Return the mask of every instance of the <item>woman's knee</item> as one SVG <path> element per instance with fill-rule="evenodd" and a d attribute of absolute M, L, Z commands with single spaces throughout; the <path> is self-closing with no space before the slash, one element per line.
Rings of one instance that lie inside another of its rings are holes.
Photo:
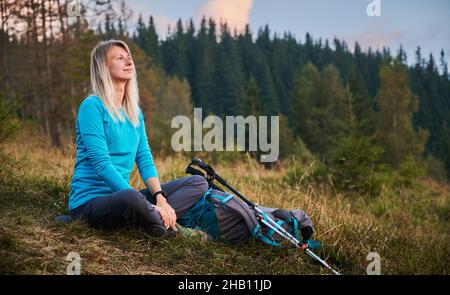
<path fill-rule="evenodd" d="M 117 201 L 123 206 L 129 209 L 141 209 L 146 201 L 145 197 L 141 192 L 134 189 L 126 189 L 128 190 L 124 190 L 117 193 Z"/>
<path fill-rule="evenodd" d="M 209 187 L 209 185 L 207 181 L 203 176 L 197 175 L 191 175 L 193 176 L 189 176 L 188 182 L 189 180 L 189 185 L 198 187 L 203 191 L 207 191 Z"/>
<path fill-rule="evenodd" d="M 138 190 L 131 189 L 119 192 L 117 196 L 118 197 L 117 201 L 121 205 L 117 205 L 122 211 L 121 215 L 127 220 L 129 224 L 132 224 L 136 226 L 140 226 L 157 223 L 158 224 L 162 224 L 162 221 L 158 213 L 150 202 L 148 202 L 144 195 Z"/>

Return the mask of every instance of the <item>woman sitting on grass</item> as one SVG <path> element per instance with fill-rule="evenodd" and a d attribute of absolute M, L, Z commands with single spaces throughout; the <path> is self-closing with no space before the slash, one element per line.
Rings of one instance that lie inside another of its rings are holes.
<path fill-rule="evenodd" d="M 90 69 L 92 92 L 80 105 L 76 124 L 77 157 L 70 186 L 69 208 L 71 217 L 86 220 L 92 227 L 113 229 L 126 226 L 139 227 L 152 236 L 172 236 L 175 232 L 176 220 L 201 198 L 208 188 L 208 182 L 201 176 L 189 176 L 160 184 L 158 175 L 147 139 L 143 114 L 139 106 L 138 87 L 135 69 L 129 48 L 125 42 L 116 39 L 97 43 L 91 54 Z M 129 186 L 129 178 L 135 162 L 147 188 L 139 191 Z"/>

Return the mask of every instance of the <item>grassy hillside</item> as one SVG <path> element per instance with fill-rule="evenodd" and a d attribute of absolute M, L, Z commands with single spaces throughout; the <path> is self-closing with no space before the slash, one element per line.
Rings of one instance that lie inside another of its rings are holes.
<path fill-rule="evenodd" d="M 319 274 L 328 272 L 302 254 L 292 249 L 279 249 L 257 244 L 241 247 L 215 242 L 204 242 L 194 237 L 178 237 L 168 240 L 161 240 L 147 236 L 138 230 L 107 232 L 94 230 L 79 222 L 68 225 L 60 224 L 53 220 L 56 215 L 67 213 L 68 191 L 75 155 L 75 146 L 68 145 L 64 152 L 52 150 L 44 139 L 31 132 L 22 132 L 13 140 L 1 146 L 3 155 L 0 159 L 0 273 L 39 274 L 64 274 L 67 266 L 66 255 L 73 250 L 81 254 L 81 274 Z M 450 219 L 450 187 L 425 179 L 420 180 L 412 187 L 393 191 L 386 188 L 378 198 L 351 197 L 336 193 L 324 186 L 318 187 L 303 183 L 299 185 L 286 180 L 293 169 L 286 167 L 271 171 L 265 170 L 250 158 L 239 163 L 215 165 L 216 170 L 236 188 L 256 203 L 274 207 L 301 208 L 310 214 L 315 224 L 316 230 L 315 238 L 323 242 L 325 246 L 320 255 L 345 274 L 364 274 L 368 263 L 365 258 L 370 251 L 377 251 L 381 257 L 381 270 L 383 274 L 450 274 Z M 190 159 L 181 157 L 162 157 L 154 155 L 162 183 L 184 175 L 184 170 Z M 136 169 L 131 178 L 131 185 L 136 188 L 144 188 Z"/>

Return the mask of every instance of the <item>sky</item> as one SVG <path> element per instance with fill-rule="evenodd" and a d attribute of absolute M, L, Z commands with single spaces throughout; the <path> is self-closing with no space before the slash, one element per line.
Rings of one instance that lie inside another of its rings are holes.
<path fill-rule="evenodd" d="M 336 37 L 347 42 L 351 50 L 357 40 L 365 50 L 369 46 L 380 49 L 384 46 L 389 47 L 394 54 L 402 44 L 408 56 L 408 63 L 413 63 L 415 59 L 415 51 L 418 45 L 422 50 L 422 55 L 428 57 L 431 51 L 437 61 L 442 48 L 445 52 L 447 61 L 450 65 L 450 0 L 292 0 L 126 0 L 127 5 L 133 10 L 135 20 L 141 13 L 146 23 L 149 16 L 153 15 L 159 36 L 164 40 L 169 25 L 173 26 L 180 17 L 185 23 L 192 17 L 197 28 L 203 14 L 218 21 L 226 19 L 228 24 L 240 31 L 249 23 L 252 32 L 256 34 L 259 28 L 268 24 L 271 31 L 281 36 L 285 32 L 290 32 L 303 43 L 306 32 L 309 32 L 315 40 L 319 38 L 332 40 Z"/>

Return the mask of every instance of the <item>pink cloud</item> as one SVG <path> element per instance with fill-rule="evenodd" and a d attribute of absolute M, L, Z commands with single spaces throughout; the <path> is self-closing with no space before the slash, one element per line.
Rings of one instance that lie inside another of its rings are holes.
<path fill-rule="evenodd" d="M 237 32 L 241 32 L 245 29 L 245 25 L 249 23 L 249 17 L 251 8 L 253 4 L 253 0 L 208 0 L 198 8 L 195 14 L 195 19 L 196 23 L 199 23 L 204 15 L 207 19 L 212 17 L 218 24 L 226 21 L 230 28 L 233 33 L 236 28 Z"/>

